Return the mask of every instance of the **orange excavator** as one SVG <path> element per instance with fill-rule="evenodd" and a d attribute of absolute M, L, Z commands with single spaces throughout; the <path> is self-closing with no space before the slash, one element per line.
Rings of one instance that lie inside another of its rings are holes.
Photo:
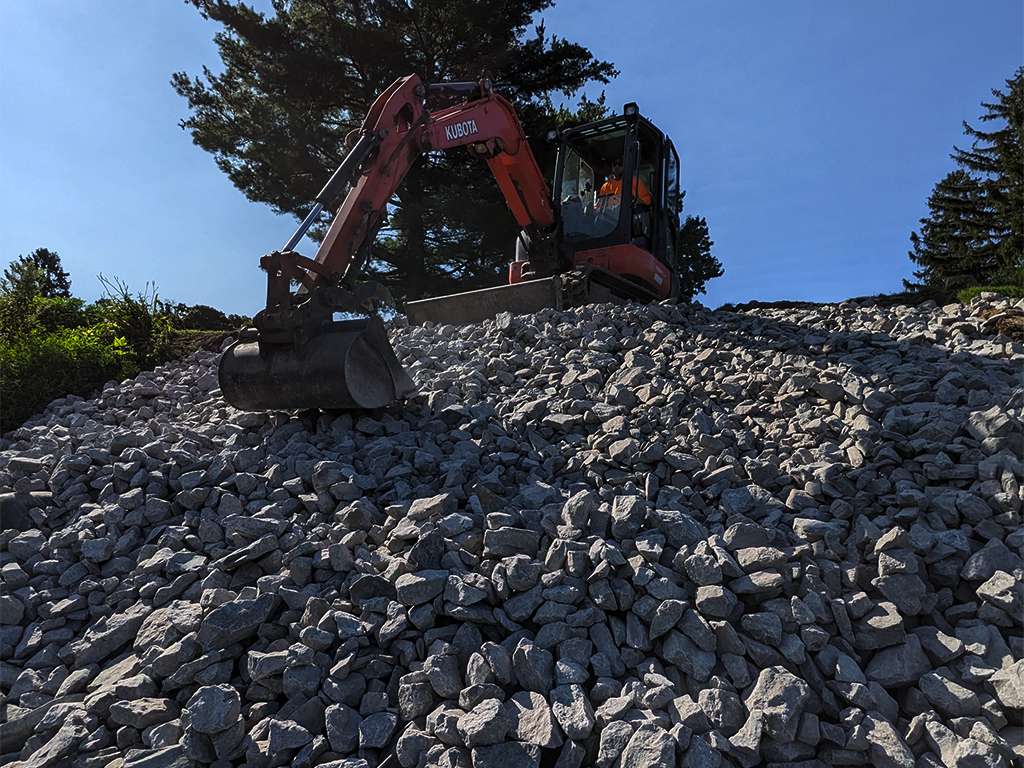
<path fill-rule="evenodd" d="M 506 285 L 406 303 L 405 311 L 411 323 L 472 323 L 505 311 L 520 315 L 547 307 L 566 308 L 601 301 L 657 301 L 678 293 L 676 239 L 682 202 L 678 156 L 669 138 L 628 103 L 621 114 L 547 135 L 558 147 L 552 192 L 541 172 L 512 105 L 486 81 L 427 85 L 417 75 L 398 79 L 376 99 L 338 169 L 317 196 L 313 208 L 283 248 L 260 258 L 268 279 L 266 306 L 223 354 L 219 370 L 220 389 L 231 404 L 242 409 L 373 409 L 412 395 L 415 386 L 396 357 L 375 307 L 388 296 L 381 286 L 359 278 L 388 205 L 407 172 L 423 153 L 464 148 L 487 163 L 521 231 Z M 313 259 L 294 250 L 322 213 L 341 203 Z"/>

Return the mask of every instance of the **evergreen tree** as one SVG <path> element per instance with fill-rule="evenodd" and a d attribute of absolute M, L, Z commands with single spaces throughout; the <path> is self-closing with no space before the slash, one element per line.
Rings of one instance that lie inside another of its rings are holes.
<path fill-rule="evenodd" d="M 995 263 L 990 266 L 994 269 L 1021 269 L 1024 253 L 1024 67 L 1020 67 L 1012 79 L 1006 81 L 1006 91 L 992 90 L 995 101 L 982 104 L 986 111 L 979 119 L 985 123 L 999 123 L 994 130 L 985 131 L 964 122 L 964 133 L 973 140 L 969 150 L 955 148 L 954 159 L 960 166 L 981 176 L 989 211 L 993 239 L 996 243 Z"/>
<path fill-rule="evenodd" d="M 937 183 L 928 201 L 929 215 L 921 221 L 920 233 L 912 233 L 910 258 L 921 267 L 913 275 L 920 282 L 903 281 L 909 289 L 926 285 L 951 290 L 981 284 L 1024 281 L 1024 70 L 1022 66 L 1007 83 L 1005 90 L 993 89 L 993 102 L 984 102 L 980 122 L 995 124 L 991 130 L 982 130 L 964 121 L 964 132 L 972 141 L 970 149 L 955 148 L 952 157 L 960 168 Z"/>
<path fill-rule="evenodd" d="M 983 183 L 976 177 L 962 169 L 950 173 L 936 184 L 928 200 L 929 215 L 921 220 L 920 233 L 911 233 L 912 249 L 910 257 L 922 267 L 914 272 L 917 284 L 906 283 L 908 287 L 930 286 L 952 291 L 978 284 L 980 274 L 990 274 L 997 271 L 997 242 L 993 240 L 990 226 L 992 215 Z"/>
<path fill-rule="evenodd" d="M 722 276 L 724 272 L 722 264 L 712 253 L 713 242 L 710 237 L 708 225 L 704 217 L 688 216 L 680 230 L 677 241 L 677 278 L 679 282 L 679 298 L 689 301 L 698 295 L 706 293 L 706 283 L 711 279 Z"/>
<path fill-rule="evenodd" d="M 546 0 L 273 0 L 274 15 L 263 15 L 243 3 L 230 0 L 189 0 L 204 16 L 222 25 L 214 38 L 224 67 L 219 74 L 205 68 L 201 78 L 175 73 L 171 84 L 187 100 L 191 113 L 182 123 L 197 145 L 213 154 L 219 167 L 249 199 L 270 204 L 274 210 L 304 217 L 316 193 L 343 158 L 345 135 L 358 126 L 375 97 L 397 77 L 415 73 L 430 82 L 491 77 L 505 97 L 512 101 L 531 139 L 541 137 L 557 121 L 570 121 L 572 113 L 552 107 L 552 94 L 572 95 L 589 82 L 605 83 L 617 73 L 611 63 L 596 59 L 584 46 L 547 34 L 542 24 L 530 29 L 534 15 L 553 4 Z M 517 228 L 485 164 L 463 151 L 422 157 L 398 191 L 367 268 L 400 295 L 411 298 L 492 284 L 512 257 Z M 603 102 L 582 102 L 580 108 L 588 119 L 603 112 Z M 541 141 L 533 145 L 543 163 L 547 153 Z"/>
<path fill-rule="evenodd" d="M 26 256 L 20 256 L 9 264 L 0 280 L 0 293 L 18 293 L 42 296 L 50 298 L 57 297 L 70 298 L 70 278 L 68 273 L 63 270 L 59 254 L 46 248 L 39 248 Z"/>

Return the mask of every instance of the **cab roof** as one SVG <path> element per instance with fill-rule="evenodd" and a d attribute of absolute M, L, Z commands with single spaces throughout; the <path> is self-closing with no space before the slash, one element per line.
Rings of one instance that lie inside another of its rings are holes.
<path fill-rule="evenodd" d="M 561 132 L 562 138 L 568 140 L 579 138 L 591 138 L 627 128 L 630 124 L 637 123 L 648 132 L 654 134 L 659 141 L 665 141 L 668 137 L 650 121 L 640 114 L 638 110 L 630 114 L 621 114 L 583 124 L 572 128 L 566 129 Z M 635 108 L 636 104 L 630 104 L 625 106 Z"/>

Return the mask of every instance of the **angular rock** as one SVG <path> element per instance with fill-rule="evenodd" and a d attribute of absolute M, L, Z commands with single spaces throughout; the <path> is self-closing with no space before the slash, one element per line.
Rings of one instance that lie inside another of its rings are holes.
<path fill-rule="evenodd" d="M 780 741 L 794 740 L 803 708 L 810 697 L 811 690 L 807 683 L 779 665 L 761 670 L 753 688 L 744 701 L 749 712 L 757 711 L 762 713 L 764 732 Z"/>
<path fill-rule="evenodd" d="M 458 731 L 465 746 L 472 748 L 482 746 L 498 744 L 505 740 L 506 736 L 514 726 L 514 719 L 501 700 L 493 698 L 483 700 L 472 709 L 458 718 L 457 725 Z"/>
<path fill-rule="evenodd" d="M 655 725 L 643 724 L 632 735 L 622 752 L 620 760 L 620 768 L 643 768 L 647 766 L 662 766 L 669 768 L 675 767 L 676 746 L 674 741 L 667 732 Z"/>
<path fill-rule="evenodd" d="M 241 715 L 241 699 L 236 689 L 227 684 L 219 684 L 200 687 L 189 699 L 185 707 L 188 717 L 188 727 L 200 734 L 213 734 L 226 730 L 236 722 Z"/>
<path fill-rule="evenodd" d="M 595 725 L 595 719 L 592 707 L 582 686 L 573 684 L 554 687 L 550 694 L 550 700 L 555 718 L 568 738 L 577 741 L 585 739 L 591 734 Z"/>
<path fill-rule="evenodd" d="M 553 748 L 561 746 L 563 739 L 547 700 L 539 693 L 528 691 L 521 691 L 512 695 L 504 707 L 514 721 L 509 733 L 515 740 L 546 748 Z"/>
<path fill-rule="evenodd" d="M 902 644 L 879 649 L 872 657 L 865 670 L 867 678 L 877 682 L 885 688 L 896 688 L 916 683 L 922 675 L 931 670 L 932 666 L 924 652 L 920 641 L 916 635 L 910 634 Z"/>
<path fill-rule="evenodd" d="M 395 584 L 398 599 L 403 605 L 413 606 L 428 602 L 432 600 L 443 592 L 448 578 L 448 570 L 426 570 L 413 573 L 408 573 L 398 577 Z"/>
<path fill-rule="evenodd" d="M 228 647 L 247 638 L 256 633 L 260 625 L 268 621 L 277 606 L 277 598 L 270 594 L 265 594 L 253 599 L 240 599 L 229 602 L 214 609 L 203 619 L 198 632 L 198 641 L 204 650 L 209 650 Z"/>

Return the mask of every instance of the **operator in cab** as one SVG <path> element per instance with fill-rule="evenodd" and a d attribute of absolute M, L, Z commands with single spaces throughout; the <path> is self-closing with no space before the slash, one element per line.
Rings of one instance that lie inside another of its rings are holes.
<path fill-rule="evenodd" d="M 623 166 L 621 160 L 617 160 L 613 163 L 611 174 L 598 190 L 598 202 L 600 207 L 605 209 L 612 208 L 618 208 L 621 203 L 622 181 Z M 636 201 L 644 205 L 651 205 L 653 201 L 651 194 L 643 179 L 637 174 L 633 180 L 633 196 Z"/>

